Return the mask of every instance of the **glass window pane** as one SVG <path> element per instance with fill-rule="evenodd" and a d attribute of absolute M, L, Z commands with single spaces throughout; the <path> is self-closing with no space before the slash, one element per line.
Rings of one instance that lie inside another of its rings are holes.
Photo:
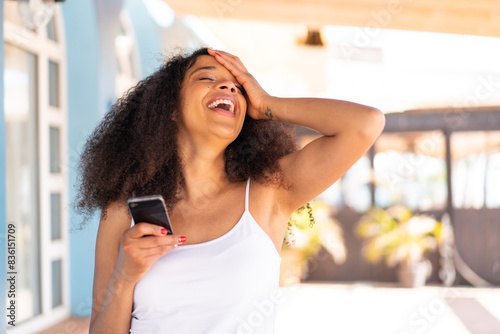
<path fill-rule="evenodd" d="M 445 150 L 445 141 L 443 133 L 436 131 L 430 132 L 416 132 L 384 134 L 380 136 L 375 145 L 376 154 L 374 160 L 374 166 L 376 187 L 375 194 L 375 205 L 382 207 L 386 207 L 394 205 L 403 205 L 412 210 L 424 211 L 444 209 L 446 205 L 447 195 Z"/>
<path fill-rule="evenodd" d="M 453 206 L 457 208 L 472 209 L 480 209 L 484 207 L 491 208 L 500 208 L 500 131 L 487 131 L 483 132 L 459 132 L 453 133 L 451 137 Z"/>
<path fill-rule="evenodd" d="M 60 260 L 54 260 L 56 261 L 52 261 L 52 308 L 53 308 L 62 304 L 62 261 Z"/>
<path fill-rule="evenodd" d="M 61 173 L 61 162 L 60 157 L 61 159 L 60 144 L 60 132 L 59 128 L 54 127 L 50 127 L 49 136 L 50 134 L 50 173 Z"/>
<path fill-rule="evenodd" d="M 60 239 L 61 237 L 61 195 L 58 193 L 52 193 L 51 196 L 51 239 L 53 240 Z"/>
<path fill-rule="evenodd" d="M 56 32 L 54 19 L 52 18 L 48 23 L 46 27 L 47 34 L 47 38 L 49 39 L 57 42 L 57 37 Z"/>
<path fill-rule="evenodd" d="M 4 113 L 5 120 L 6 156 L 6 194 L 7 222 L 16 225 L 16 272 L 21 273 L 17 277 L 17 324 L 41 313 L 40 280 L 39 209 L 38 141 L 37 114 L 37 56 L 19 48 L 6 44 L 5 48 L 4 97 L 5 106 Z"/>
<path fill-rule="evenodd" d="M 49 102 L 50 106 L 58 107 L 59 105 L 59 88 L 60 90 L 59 81 L 59 65 L 53 61 L 49 61 Z"/>

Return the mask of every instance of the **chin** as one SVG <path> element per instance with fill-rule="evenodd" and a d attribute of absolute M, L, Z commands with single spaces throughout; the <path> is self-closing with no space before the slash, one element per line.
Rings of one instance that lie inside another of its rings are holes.
<path fill-rule="evenodd" d="M 229 144 L 230 143 L 234 141 L 239 135 L 241 131 L 241 128 L 236 129 L 234 126 L 229 126 L 225 125 L 227 126 L 221 126 L 217 129 L 216 127 L 212 133 L 216 136 L 222 139 L 227 140 Z"/>
<path fill-rule="evenodd" d="M 234 141 L 238 136 L 238 134 L 231 133 L 233 134 L 219 134 L 218 137 L 222 140 L 223 140 L 228 143 L 226 144 L 228 145 Z"/>
<path fill-rule="evenodd" d="M 226 146 L 233 142 L 238 136 L 239 134 L 239 132 L 231 131 L 218 131 L 215 133 L 213 133 L 213 136 L 217 138 L 219 140 L 225 143 Z"/>

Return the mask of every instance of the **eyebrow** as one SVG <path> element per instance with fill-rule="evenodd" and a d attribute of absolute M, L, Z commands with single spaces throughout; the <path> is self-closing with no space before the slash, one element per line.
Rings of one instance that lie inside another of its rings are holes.
<path fill-rule="evenodd" d="M 216 67 L 214 66 L 202 66 L 204 67 L 199 67 L 194 70 L 190 75 L 190 77 L 195 73 L 198 71 L 205 70 L 216 70 Z"/>

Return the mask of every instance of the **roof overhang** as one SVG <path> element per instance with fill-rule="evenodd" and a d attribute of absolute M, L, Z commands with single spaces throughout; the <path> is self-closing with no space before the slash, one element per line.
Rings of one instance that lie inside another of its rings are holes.
<path fill-rule="evenodd" d="M 500 1 L 495 0 L 322 0 L 184 0 L 163 0 L 179 15 L 194 15 L 202 17 L 280 22 L 302 24 L 318 27 L 329 25 L 354 26 L 375 29 L 381 28 L 459 34 L 500 37 Z"/>

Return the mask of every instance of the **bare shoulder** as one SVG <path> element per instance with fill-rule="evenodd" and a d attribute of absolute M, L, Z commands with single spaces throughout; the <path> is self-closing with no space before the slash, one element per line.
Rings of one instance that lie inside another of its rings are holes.
<path fill-rule="evenodd" d="M 128 224 L 128 227 L 130 227 L 131 219 L 132 219 L 127 206 L 126 201 L 122 200 L 118 200 L 110 203 L 103 212 L 101 218 L 100 225 L 117 224 L 125 226 Z"/>

